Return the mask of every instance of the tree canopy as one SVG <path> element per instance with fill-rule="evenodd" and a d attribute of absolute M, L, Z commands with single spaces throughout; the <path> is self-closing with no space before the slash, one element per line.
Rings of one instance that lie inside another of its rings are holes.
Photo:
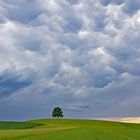
<path fill-rule="evenodd" d="M 60 107 L 56 107 L 53 109 L 52 116 L 53 117 L 59 117 L 57 118 L 62 117 L 63 119 L 63 112 L 61 108 Z"/>

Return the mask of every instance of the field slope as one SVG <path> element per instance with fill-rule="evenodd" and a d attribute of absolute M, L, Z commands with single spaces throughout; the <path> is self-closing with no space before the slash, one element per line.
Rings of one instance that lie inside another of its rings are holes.
<path fill-rule="evenodd" d="M 28 121 L 20 123 L 16 122 L 0 122 L 0 140 L 74 140 L 123 140 L 140 140 L 140 124 L 136 124 L 122 123 L 117 122 L 99 121 L 91 120 L 61 119 L 43 119 L 41 120 L 36 120 Z"/>

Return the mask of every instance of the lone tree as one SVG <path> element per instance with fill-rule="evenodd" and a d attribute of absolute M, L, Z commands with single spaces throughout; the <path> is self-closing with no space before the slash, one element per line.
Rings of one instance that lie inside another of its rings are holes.
<path fill-rule="evenodd" d="M 52 117 L 59 117 L 57 118 L 62 117 L 63 119 L 63 112 L 61 108 L 59 107 L 55 107 L 52 113 Z"/>

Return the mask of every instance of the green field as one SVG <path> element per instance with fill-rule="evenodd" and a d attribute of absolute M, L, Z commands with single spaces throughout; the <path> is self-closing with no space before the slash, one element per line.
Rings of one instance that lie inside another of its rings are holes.
<path fill-rule="evenodd" d="M 23 122 L 0 122 L 0 140 L 140 140 L 140 125 L 138 124 L 121 123 L 102 121 L 86 120 L 66 119 L 44 119 L 40 120 L 35 120 Z"/>

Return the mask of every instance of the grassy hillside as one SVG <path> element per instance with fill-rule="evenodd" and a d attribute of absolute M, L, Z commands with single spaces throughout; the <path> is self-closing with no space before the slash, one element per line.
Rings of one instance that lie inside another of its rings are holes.
<path fill-rule="evenodd" d="M 39 125 L 35 123 L 23 122 L 0 122 L 0 130 L 5 130 L 18 129 L 26 129 L 35 127 L 39 126 Z"/>
<path fill-rule="evenodd" d="M 71 139 L 80 140 L 140 140 L 140 125 L 138 124 L 119 123 L 113 122 L 101 121 L 85 120 L 65 119 L 44 119 L 42 120 L 34 120 L 21 123 L 7 122 L 0 122 L 0 140 L 73 140 Z"/>

